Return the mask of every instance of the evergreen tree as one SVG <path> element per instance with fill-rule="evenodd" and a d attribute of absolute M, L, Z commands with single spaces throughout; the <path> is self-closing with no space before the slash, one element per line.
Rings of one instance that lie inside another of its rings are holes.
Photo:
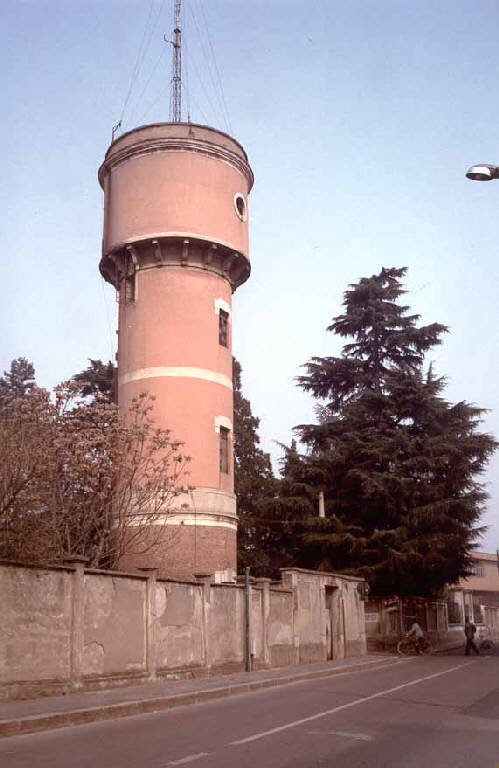
<path fill-rule="evenodd" d="M 267 548 L 269 564 L 269 575 L 275 578 L 279 578 L 281 568 L 296 566 L 302 562 L 302 539 L 312 521 L 316 522 L 318 514 L 319 491 L 312 467 L 304 462 L 304 457 L 299 454 L 296 441 L 292 440 L 290 447 L 280 443 L 284 455 L 280 463 L 280 477 L 277 481 L 274 497 L 267 506 L 267 518 L 265 522 L 267 529 Z"/>
<path fill-rule="evenodd" d="M 250 566 L 253 575 L 269 575 L 268 531 L 265 521 L 268 505 L 274 493 L 274 479 L 269 455 L 259 447 L 260 439 L 257 432 L 260 420 L 252 414 L 251 405 L 248 399 L 243 396 L 241 378 L 242 369 L 239 362 L 233 357 L 234 409 L 234 479 L 239 521 L 238 528 L 238 565 L 240 569 Z"/>
<path fill-rule="evenodd" d="M 430 595 L 466 574 L 470 563 L 469 552 L 483 530 L 478 525 L 486 494 L 478 478 L 497 445 L 492 436 L 477 431 L 484 410 L 463 401 L 453 405 L 442 397 L 446 380 L 435 376 L 431 367 L 424 372 L 424 354 L 439 343 L 447 328 L 439 323 L 418 327 L 419 315 L 409 314 L 408 307 L 397 303 L 404 292 L 400 281 L 407 269 L 390 268 L 350 286 L 343 299 L 344 313 L 334 319 L 328 330 L 352 340 L 344 346 L 341 357 L 312 358 L 305 366 L 306 374 L 299 377 L 299 385 L 320 401 L 320 422 L 296 428 L 310 452 L 304 461 L 304 470 L 326 492 L 326 520 L 309 520 L 300 564 L 358 574 L 368 579 L 375 594 Z"/>
<path fill-rule="evenodd" d="M 116 366 L 109 360 L 106 364 L 101 360 L 88 359 L 90 364 L 87 368 L 73 376 L 73 380 L 80 385 L 80 392 L 83 397 L 94 397 L 98 394 L 104 395 L 111 401 L 115 401 L 115 384 Z"/>
<path fill-rule="evenodd" d="M 4 371 L 4 376 L 0 378 L 0 397 L 5 397 L 14 398 L 23 397 L 36 386 L 35 377 L 35 372 L 33 364 L 23 357 L 12 360 L 9 371 Z"/>

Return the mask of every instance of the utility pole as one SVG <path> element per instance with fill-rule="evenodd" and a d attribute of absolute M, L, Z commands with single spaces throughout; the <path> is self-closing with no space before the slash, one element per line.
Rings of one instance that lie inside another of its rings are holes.
<path fill-rule="evenodd" d="M 181 22 L 181 0 L 175 0 L 174 5 L 174 21 L 173 40 L 170 41 L 173 47 L 172 60 L 172 73 L 170 103 L 170 122 L 178 123 L 182 121 L 181 108 L 181 30 L 180 26 Z"/>
<path fill-rule="evenodd" d="M 246 566 L 245 571 L 245 628 L 246 632 L 245 643 L 245 671 L 250 672 L 252 667 L 251 660 L 251 641 L 250 618 L 250 596 L 251 592 L 250 581 L 250 568 Z"/>
<path fill-rule="evenodd" d="M 319 518 L 325 518 L 325 509 L 324 492 L 320 490 L 319 495 Z"/>

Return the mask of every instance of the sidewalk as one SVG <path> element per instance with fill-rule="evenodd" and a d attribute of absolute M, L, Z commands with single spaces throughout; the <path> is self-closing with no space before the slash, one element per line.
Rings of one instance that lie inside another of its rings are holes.
<path fill-rule="evenodd" d="M 397 660 L 392 656 L 369 655 L 328 662 L 262 670 L 250 673 L 244 672 L 185 680 L 170 680 L 93 692 L 75 693 L 62 696 L 22 701 L 0 701 L 0 737 L 83 724 L 151 712 L 204 702 L 210 700 L 259 690 L 264 688 L 288 684 L 380 666 L 389 666 Z"/>

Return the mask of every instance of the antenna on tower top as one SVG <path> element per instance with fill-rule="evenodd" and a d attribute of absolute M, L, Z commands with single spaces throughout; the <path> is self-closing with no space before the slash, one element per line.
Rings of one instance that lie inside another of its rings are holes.
<path fill-rule="evenodd" d="M 181 114 L 181 30 L 180 26 L 181 20 L 181 0 L 174 0 L 174 21 L 173 40 L 168 40 L 165 35 L 163 40 L 172 44 L 172 71 L 170 101 L 170 122 L 181 122 L 182 117 Z"/>

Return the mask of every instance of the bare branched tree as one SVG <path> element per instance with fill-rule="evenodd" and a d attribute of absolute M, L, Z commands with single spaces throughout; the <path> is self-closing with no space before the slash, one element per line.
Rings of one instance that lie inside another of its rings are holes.
<path fill-rule="evenodd" d="M 162 556 L 167 557 L 168 547 L 173 546 L 177 527 L 169 525 L 169 513 L 185 479 L 187 458 L 181 454 L 181 444 L 171 439 L 170 431 L 156 428 L 152 416 L 153 402 L 150 396 L 142 394 L 133 400 L 124 418 L 119 416 L 116 406 L 98 395 L 90 402 L 81 399 L 76 382 L 66 382 L 55 389 L 53 399 L 43 390 L 35 389 L 20 398 L 12 398 L 0 404 L 0 557 L 46 564 L 77 555 L 86 557 L 93 567 L 115 568 L 125 553 L 129 556 L 143 555 L 161 547 Z"/>
<path fill-rule="evenodd" d="M 44 452 L 53 415 L 48 393 L 40 389 L 35 389 L 30 393 L 20 397 L 5 396 L 0 398 L 0 520 L 2 524 L 2 533 L 11 529 L 15 518 L 21 516 L 21 510 L 36 508 L 39 503 L 38 490 L 43 478 L 43 470 L 40 459 Z"/>

